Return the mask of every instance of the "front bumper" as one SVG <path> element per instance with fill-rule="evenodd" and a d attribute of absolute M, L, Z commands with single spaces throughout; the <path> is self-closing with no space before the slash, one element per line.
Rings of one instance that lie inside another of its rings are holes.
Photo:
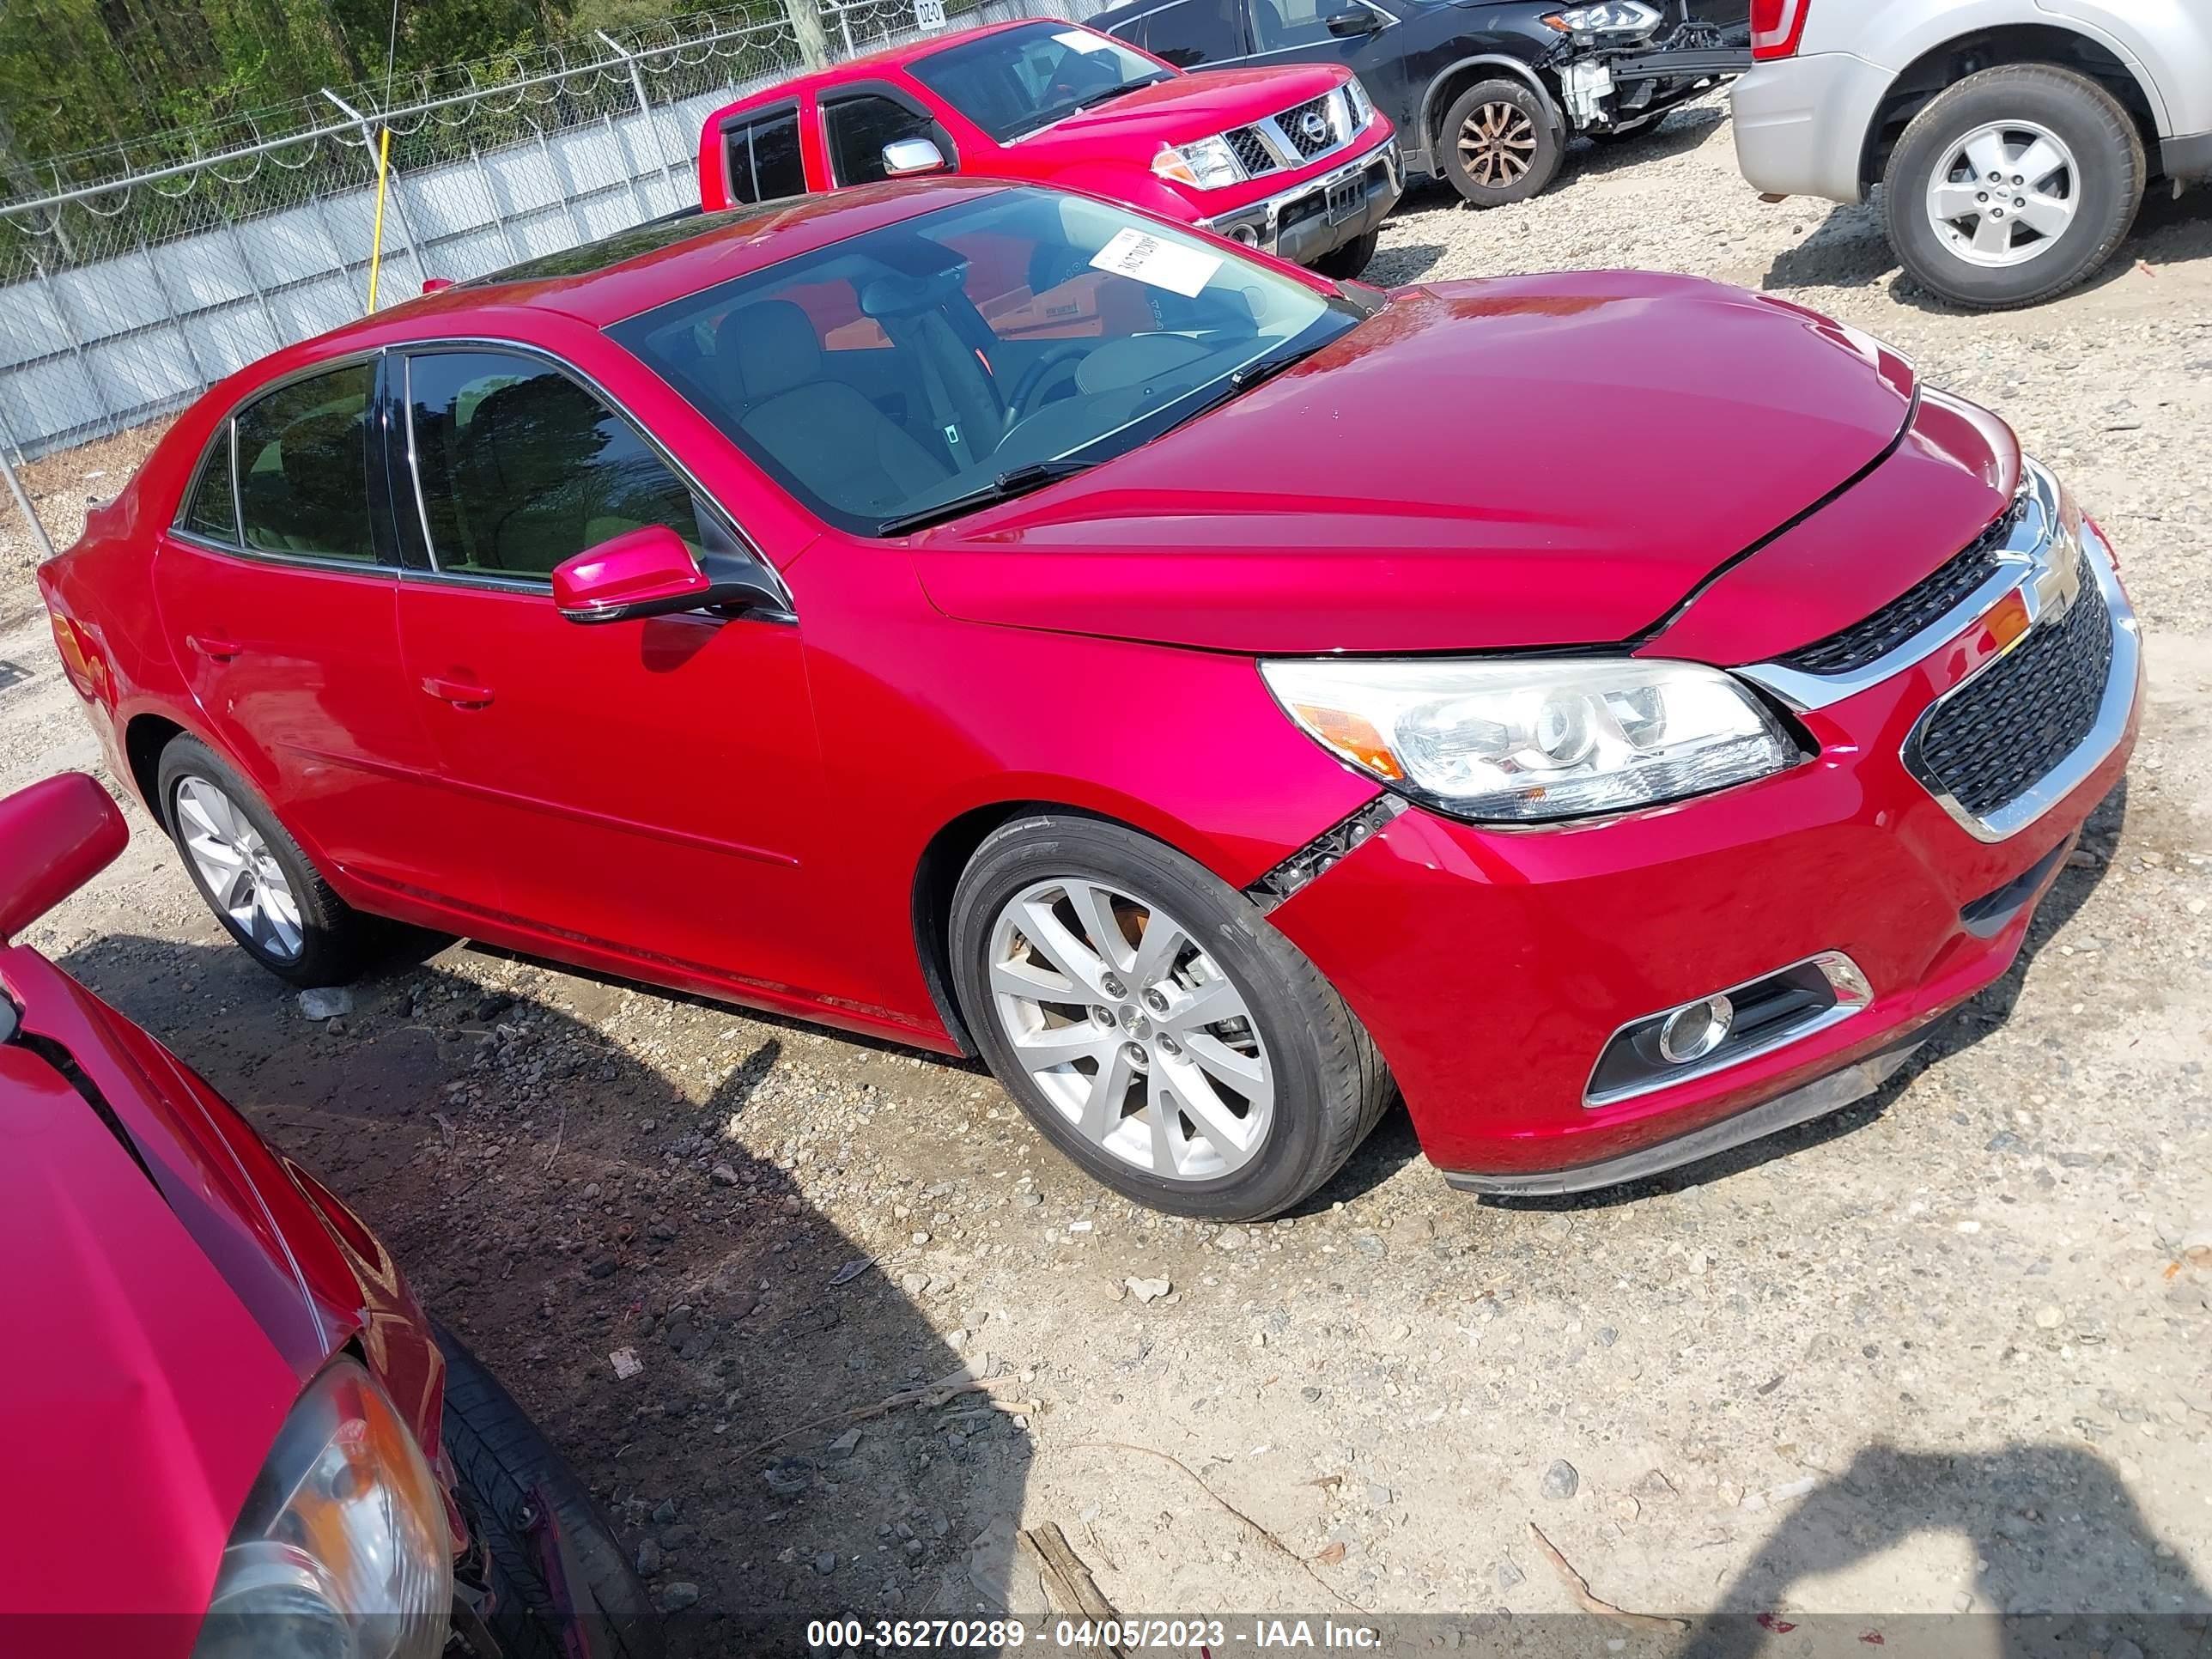
<path fill-rule="evenodd" d="M 2002 975 L 2019 952 L 2033 911 L 2089 813 L 2121 777 L 2136 735 L 2141 678 L 2134 621 L 2100 539 L 2089 538 L 2098 581 L 2081 594 L 2112 609 L 2116 647 L 2096 727 L 2051 774 L 2033 817 L 2001 835 L 1964 820 L 1913 774 L 1906 758 L 1931 707 L 2000 657 L 1982 618 L 1901 669 L 1799 714 L 1820 753 L 1789 772 L 1714 796 L 1595 823 L 1518 831 L 1475 827 L 1413 807 L 1404 811 L 1276 907 L 1271 918 L 1346 997 L 1392 1066 L 1428 1157 L 1462 1185 L 1492 1192 L 1575 1190 L 1653 1173 L 1848 1103 L 1879 1081 L 1870 1063 L 1911 1048 L 1942 1014 Z M 1623 1025 L 1829 952 L 1842 952 L 1862 971 L 1872 994 L 1850 1018 L 1820 1023 L 1802 1037 L 1629 1097 L 1587 1103 L 1598 1058 Z"/>
<path fill-rule="evenodd" d="M 1245 206 L 1200 222 L 1201 228 L 1298 264 L 1308 264 L 1379 226 L 1396 204 L 1404 189 L 1404 167 L 1395 138 L 1327 172 Z M 1352 210 L 1331 216 L 1328 198 L 1340 192 L 1352 198 Z"/>
<path fill-rule="evenodd" d="M 1851 204 L 1862 199 L 1861 165 L 1868 132 L 1893 77 L 1892 71 L 1849 53 L 1825 52 L 1759 64 L 1734 84 L 1730 93 L 1731 122 L 1741 173 L 1755 189 L 1767 194 L 1814 196 Z"/>

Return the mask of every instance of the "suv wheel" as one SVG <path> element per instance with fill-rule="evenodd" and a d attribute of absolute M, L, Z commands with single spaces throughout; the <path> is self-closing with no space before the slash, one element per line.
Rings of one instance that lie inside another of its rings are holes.
<path fill-rule="evenodd" d="M 2130 114 L 2103 87 L 2081 75 L 2045 65 L 2002 65 L 1966 77 L 1929 102 L 1908 125 L 1891 155 L 1884 177 L 1886 216 L 1892 244 L 1906 271 L 1931 290 L 1960 305 L 1981 310 L 2019 307 L 2051 298 L 2085 281 L 2108 260 L 2131 224 L 2143 194 L 2147 162 L 2141 135 Z"/>
<path fill-rule="evenodd" d="M 988 836 L 969 862 L 953 897 L 950 947 L 960 1004 L 993 1071 L 1046 1137 L 1100 1182 L 1163 1212 L 1226 1220 L 1261 1218 L 1293 1206 L 1327 1182 L 1376 1124 L 1390 1095 L 1389 1079 L 1371 1042 L 1338 994 L 1249 901 L 1189 859 L 1126 827 L 1091 818 L 1044 816 L 1015 820 Z"/>
<path fill-rule="evenodd" d="M 157 793 L 160 812 L 199 892 L 235 941 L 270 972 L 295 985 L 310 988 L 341 983 L 354 975 L 367 953 L 370 924 L 331 890 L 303 851 L 252 790 L 214 752 L 196 739 L 180 735 L 170 740 L 159 758 Z"/>
<path fill-rule="evenodd" d="M 1447 179 L 1471 205 L 1487 208 L 1524 201 L 1540 192 L 1556 176 L 1565 155 L 1565 136 L 1550 101 L 1522 80 L 1502 77 L 1481 82 L 1464 91 L 1448 109 L 1440 131 L 1439 147 Z"/>

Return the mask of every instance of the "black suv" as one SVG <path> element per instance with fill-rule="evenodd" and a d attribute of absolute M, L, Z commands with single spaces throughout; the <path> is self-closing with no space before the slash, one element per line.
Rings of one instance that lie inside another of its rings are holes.
<path fill-rule="evenodd" d="M 1128 0 L 1088 20 L 1089 23 L 1186 70 L 1335 60 L 1351 68 L 1396 126 L 1409 173 L 1442 176 L 1478 207 L 1521 201 L 1542 191 L 1558 171 L 1570 132 L 1610 141 L 1649 127 L 1667 108 L 1750 68 L 1747 0 Z"/>

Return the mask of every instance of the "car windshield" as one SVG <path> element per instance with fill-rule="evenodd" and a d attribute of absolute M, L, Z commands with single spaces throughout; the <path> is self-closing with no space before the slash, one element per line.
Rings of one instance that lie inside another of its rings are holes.
<path fill-rule="evenodd" d="M 822 520 L 860 534 L 886 535 L 1031 487 L 1134 447 L 1357 325 L 1363 311 L 1232 251 L 1099 202 L 1034 187 L 1009 187 L 869 231 L 641 313 L 609 330 Z"/>
<path fill-rule="evenodd" d="M 968 40 L 911 62 L 908 71 L 1000 143 L 1007 142 L 1129 90 L 1173 76 L 1175 71 L 1104 35 L 1063 23 L 1037 22 Z"/>

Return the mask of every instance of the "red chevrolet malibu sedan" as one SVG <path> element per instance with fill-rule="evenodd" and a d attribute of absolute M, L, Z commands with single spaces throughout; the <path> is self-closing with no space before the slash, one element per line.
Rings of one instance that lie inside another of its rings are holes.
<path fill-rule="evenodd" d="M 987 1061 L 1047 1137 L 1102 1182 L 1164 1210 L 1263 1217 L 1313 1192 L 1401 1093 L 1431 1159 L 1476 1192 L 1563 1192 L 1638 1177 L 1799 1121 L 1868 1091 L 1949 1007 L 2003 973 L 2085 816 L 2121 775 L 2136 718 L 2137 632 L 2103 536 L 1996 417 L 1926 385 L 1884 345 L 1790 304 L 1684 277 L 1616 270 L 1376 289 L 1343 286 L 1092 198 L 951 178 L 733 210 L 649 228 L 429 297 L 288 350 L 223 382 L 175 423 L 135 481 L 41 576 L 65 659 L 112 750 L 243 947 L 301 985 L 349 973 L 380 915 Z M 1490 453 L 1462 417 L 1472 399 L 1540 430 L 1595 431 L 1602 465 Z"/>

